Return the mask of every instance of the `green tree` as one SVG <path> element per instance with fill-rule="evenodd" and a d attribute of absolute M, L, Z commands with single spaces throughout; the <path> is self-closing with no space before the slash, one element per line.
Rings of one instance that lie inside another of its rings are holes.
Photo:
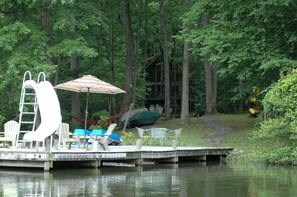
<path fill-rule="evenodd" d="M 190 50 L 205 59 L 209 59 L 217 64 L 218 74 L 219 78 L 226 80 L 234 77 L 235 81 L 231 87 L 225 87 L 219 86 L 219 92 L 221 88 L 230 90 L 229 100 L 234 103 L 240 103 L 239 101 L 247 96 L 252 86 L 256 85 L 261 86 L 261 90 L 271 84 L 271 77 L 263 74 L 262 66 L 270 62 L 270 65 L 282 59 L 295 59 L 296 55 L 295 48 L 296 38 L 293 27 L 296 27 L 296 14 L 292 13 L 296 6 L 296 2 L 291 0 L 283 2 L 269 1 L 264 2 L 254 1 L 235 1 L 229 0 L 225 1 L 219 0 L 209 2 L 204 0 L 195 3 L 184 17 L 183 23 L 184 27 L 182 32 L 184 36 L 191 44 Z M 208 24 L 205 28 L 201 22 L 204 17 L 208 17 Z"/>
<path fill-rule="evenodd" d="M 277 144 L 276 148 L 268 149 L 270 150 L 262 154 L 271 162 L 276 162 L 291 163 L 295 162 L 297 152 L 296 148 L 297 140 L 297 129 L 296 131 L 297 125 L 296 121 L 297 115 L 296 103 L 297 81 L 297 70 L 295 69 L 286 75 L 282 75 L 281 79 L 276 83 L 272 86 L 265 96 L 263 100 L 263 106 L 268 119 L 262 122 L 261 126 L 259 131 L 253 133 L 253 139 L 258 140 L 268 140 L 272 144 Z"/>
<path fill-rule="evenodd" d="M 0 112 L 7 120 L 12 119 L 17 119 L 18 109 L 16 104 L 19 102 L 22 80 L 23 80 L 23 73 L 28 70 L 32 71 L 34 79 L 36 80 L 37 74 L 42 71 L 48 74 L 48 78 L 54 72 L 55 66 L 51 64 L 50 59 L 47 53 L 47 46 L 48 38 L 40 22 L 40 15 L 42 6 L 40 6 L 40 2 L 33 2 L 30 4 L 25 1 L 19 1 L 15 2 L 7 1 L 1 1 L 0 4 L 1 9 L 0 16 L 0 66 L 0 75 L 1 81 L 0 90 L 0 96 L 3 98 L 0 102 L 1 107 Z M 11 95 L 8 98 L 7 95 Z"/>
<path fill-rule="evenodd" d="M 167 39 L 166 20 L 166 18 L 164 12 L 164 0 L 160 0 L 159 4 L 160 8 L 160 23 L 162 34 L 162 43 L 163 59 L 164 69 L 165 85 L 164 89 L 165 93 L 165 98 L 164 96 L 165 104 L 165 117 L 168 121 L 169 120 L 171 116 L 170 105 L 170 85 L 169 62 L 168 58 Z"/>
<path fill-rule="evenodd" d="M 124 2 L 123 0 L 123 24 L 125 32 L 126 44 L 127 49 L 126 62 L 126 68 L 125 77 L 124 90 L 128 93 L 123 96 L 121 107 L 121 110 L 125 110 L 129 107 L 130 103 L 131 95 L 131 88 L 133 75 L 134 59 L 134 50 L 133 37 L 131 20 L 130 15 L 130 2 L 129 0 L 125 0 Z"/>
<path fill-rule="evenodd" d="M 189 44 L 188 42 L 184 42 L 183 57 L 183 67 L 182 72 L 183 70 L 182 81 L 182 95 L 181 114 L 181 123 L 183 124 L 187 124 L 190 122 L 189 109 Z M 189 2 L 188 0 L 185 0 L 185 4 L 186 6 L 190 3 Z"/>

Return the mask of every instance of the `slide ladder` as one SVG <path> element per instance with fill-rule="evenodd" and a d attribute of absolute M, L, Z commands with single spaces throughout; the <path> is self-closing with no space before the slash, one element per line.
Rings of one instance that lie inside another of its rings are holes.
<path fill-rule="evenodd" d="M 18 148 L 21 143 L 25 142 L 24 140 L 23 142 L 23 137 L 26 133 L 31 132 L 36 130 L 36 123 L 40 122 L 40 117 L 38 117 L 38 104 L 35 90 L 42 77 L 43 77 L 43 81 L 45 81 L 45 75 L 43 72 L 39 73 L 37 81 L 37 83 L 33 80 L 31 78 L 31 73 L 27 70 L 24 75 L 19 106 L 20 115 L 19 116 L 19 131 L 17 135 L 16 142 L 16 147 Z"/>

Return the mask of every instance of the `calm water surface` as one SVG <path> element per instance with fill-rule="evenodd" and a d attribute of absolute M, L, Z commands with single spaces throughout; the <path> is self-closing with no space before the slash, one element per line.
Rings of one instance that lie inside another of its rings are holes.
<path fill-rule="evenodd" d="M 103 167 L 99 169 L 60 169 L 47 172 L 32 170 L 26 170 L 0 169 L 0 196 L 8 197 L 21 196 L 25 196 L 29 197 L 33 196 L 60 197 L 69 196 L 73 197 L 78 196 L 116 196 L 123 197 L 144 196 L 142 197 L 153 196 L 177 196 L 184 197 L 188 196 L 219 197 L 282 197 L 293 197 L 297 196 L 297 170 L 293 167 L 268 166 L 257 164 L 227 164 L 183 163 L 178 164 L 163 164 L 138 167 Z"/>

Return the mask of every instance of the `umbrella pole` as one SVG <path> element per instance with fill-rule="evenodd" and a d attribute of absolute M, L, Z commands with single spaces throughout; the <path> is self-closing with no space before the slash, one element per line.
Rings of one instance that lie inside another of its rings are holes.
<path fill-rule="evenodd" d="M 89 89 L 91 88 L 88 88 L 87 95 L 86 109 L 85 114 L 85 118 L 84 133 L 84 149 L 86 146 L 86 134 L 87 124 L 88 110 L 88 105 L 89 93 Z"/>

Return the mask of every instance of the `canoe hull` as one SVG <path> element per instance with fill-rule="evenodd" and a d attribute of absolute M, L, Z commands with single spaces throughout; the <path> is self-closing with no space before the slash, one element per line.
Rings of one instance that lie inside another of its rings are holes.
<path fill-rule="evenodd" d="M 130 128 L 137 127 L 152 125 L 159 119 L 161 115 L 158 113 L 147 111 L 141 111 L 143 112 L 139 112 L 132 116 L 129 120 L 128 125 Z"/>

